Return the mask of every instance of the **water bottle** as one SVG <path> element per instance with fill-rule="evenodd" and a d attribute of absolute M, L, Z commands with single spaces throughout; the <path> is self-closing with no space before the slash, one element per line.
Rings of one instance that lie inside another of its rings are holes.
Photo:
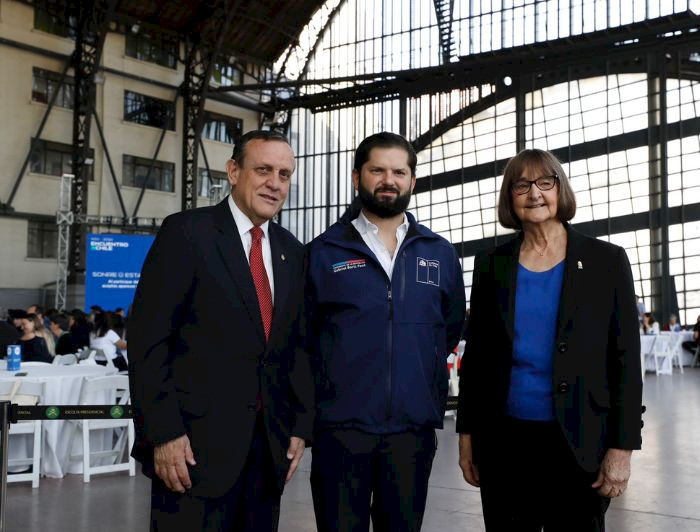
<path fill-rule="evenodd" d="M 7 371 L 11 371 L 16 372 L 20 370 L 21 365 L 22 345 L 7 345 L 7 352 L 6 367 Z"/>

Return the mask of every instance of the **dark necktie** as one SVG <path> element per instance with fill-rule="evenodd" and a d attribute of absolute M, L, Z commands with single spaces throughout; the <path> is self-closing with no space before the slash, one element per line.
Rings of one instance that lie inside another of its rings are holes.
<path fill-rule="evenodd" d="M 256 290 L 263 324 L 265 333 L 265 340 L 269 339 L 273 309 L 273 304 L 270 286 L 266 270 L 264 265 L 262 251 L 262 243 L 263 231 L 260 227 L 254 226 L 250 231 L 252 238 L 252 243 L 249 258 L 251 272 Z"/>

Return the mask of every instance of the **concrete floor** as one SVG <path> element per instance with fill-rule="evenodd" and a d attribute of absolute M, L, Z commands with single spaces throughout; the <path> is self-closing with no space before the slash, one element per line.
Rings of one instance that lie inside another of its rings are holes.
<path fill-rule="evenodd" d="M 614 532 L 700 532 L 700 369 L 686 369 L 685 373 L 659 377 L 647 373 L 643 400 L 648 408 L 645 418 L 643 450 L 633 455 L 632 476 L 628 490 L 621 498 L 614 500 L 607 515 L 607 530 Z M 8 489 L 6 531 L 84 531 L 115 532 L 148 530 L 149 481 L 142 476 L 130 477 L 120 474 L 94 478 L 90 484 L 83 484 L 81 476 L 73 475 L 61 480 L 42 479 L 40 488 L 34 491 L 26 484 L 11 484 Z M 430 490 L 423 530 L 427 532 L 440 531 L 483 531 L 479 491 L 464 483 L 457 465 L 457 440 L 452 419 L 447 419 L 444 431 L 439 433 L 439 447 L 430 481 Z M 296 478 L 287 487 L 282 502 L 280 532 L 303 532 L 315 530 L 309 483 L 310 453 L 306 453 Z"/>

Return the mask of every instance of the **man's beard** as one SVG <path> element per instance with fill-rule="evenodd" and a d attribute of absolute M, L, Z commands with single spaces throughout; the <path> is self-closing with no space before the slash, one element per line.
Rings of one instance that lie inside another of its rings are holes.
<path fill-rule="evenodd" d="M 358 188 L 359 198 L 364 208 L 370 212 L 381 218 L 390 218 L 403 213 L 407 208 L 410 202 L 411 194 L 410 190 L 406 193 L 402 195 L 397 187 L 387 186 L 380 186 L 373 193 L 363 186 L 361 179 Z M 391 191 L 398 193 L 396 196 L 377 197 L 377 193 Z"/>

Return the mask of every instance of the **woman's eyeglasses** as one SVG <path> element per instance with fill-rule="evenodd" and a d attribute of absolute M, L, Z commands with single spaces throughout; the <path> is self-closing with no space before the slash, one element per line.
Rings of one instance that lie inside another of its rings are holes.
<path fill-rule="evenodd" d="M 543 176 L 532 181 L 524 179 L 520 179 L 512 183 L 510 188 L 515 194 L 522 195 L 528 193 L 533 183 L 541 190 L 544 191 L 551 190 L 556 185 L 558 178 L 556 174 L 551 176 Z"/>

